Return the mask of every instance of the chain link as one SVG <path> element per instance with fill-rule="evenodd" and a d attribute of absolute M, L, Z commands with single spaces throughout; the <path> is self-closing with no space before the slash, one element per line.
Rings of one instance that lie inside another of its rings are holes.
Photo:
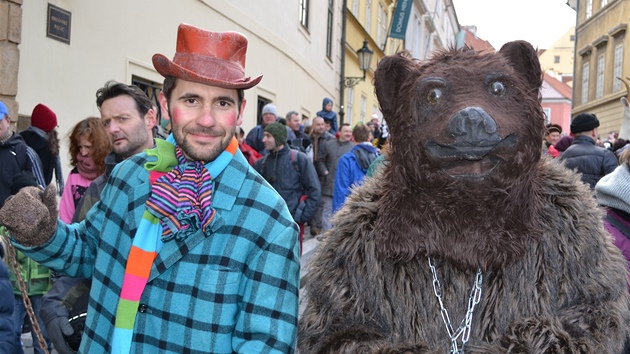
<path fill-rule="evenodd" d="M 8 263 L 16 278 L 17 284 L 20 289 L 25 308 L 31 322 L 33 330 L 37 337 L 37 340 L 41 349 L 47 354 L 49 353 L 47 344 L 44 339 L 37 319 L 33 310 L 32 304 L 29 297 L 28 297 L 26 284 L 21 275 L 21 268 L 18 262 L 15 248 L 7 238 L 7 242 L 3 243 L 7 245 L 7 251 Z M 3 235 L 2 237 L 7 237 Z"/>
<path fill-rule="evenodd" d="M 434 294 L 438 300 L 440 307 L 440 312 L 451 342 L 450 354 L 464 353 L 464 346 L 468 341 L 470 336 L 474 307 L 480 302 L 481 298 L 483 278 L 481 269 L 478 269 L 473 286 L 472 286 L 468 301 L 468 308 L 465 316 L 456 331 L 453 329 L 448 312 L 444 305 L 442 297 L 442 287 L 437 275 L 437 271 L 432 259 L 429 255 L 428 258 L 429 266 L 432 273 Z M 461 335 L 461 348 L 458 342 Z"/>

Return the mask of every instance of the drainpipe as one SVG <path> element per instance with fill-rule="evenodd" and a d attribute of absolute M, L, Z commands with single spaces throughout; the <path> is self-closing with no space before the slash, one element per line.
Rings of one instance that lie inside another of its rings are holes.
<path fill-rule="evenodd" d="M 340 127 L 344 122 L 345 108 L 345 79 L 344 81 L 345 73 L 345 58 L 346 36 L 347 9 L 347 0 L 343 0 L 342 17 L 342 26 L 341 41 L 340 74 L 340 84 L 339 88 L 340 92 L 340 98 L 339 102 L 340 106 L 339 117 L 340 118 L 339 125 Z"/>

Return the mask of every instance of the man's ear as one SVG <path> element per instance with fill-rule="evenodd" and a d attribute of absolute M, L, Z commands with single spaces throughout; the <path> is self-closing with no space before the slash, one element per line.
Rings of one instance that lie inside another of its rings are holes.
<path fill-rule="evenodd" d="M 152 108 L 147 111 L 147 112 L 144 117 L 147 128 L 152 129 L 157 125 L 157 112 Z"/>
<path fill-rule="evenodd" d="M 247 99 L 243 98 L 240 109 L 239 108 L 238 116 L 236 122 L 236 126 L 240 126 L 242 124 L 243 120 L 243 115 L 246 105 L 246 100 Z"/>

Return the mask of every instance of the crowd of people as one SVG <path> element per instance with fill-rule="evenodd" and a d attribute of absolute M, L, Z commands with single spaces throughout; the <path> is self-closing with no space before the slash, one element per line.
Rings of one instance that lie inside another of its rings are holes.
<path fill-rule="evenodd" d="M 217 33 L 183 24 L 178 29 L 176 53 L 172 60 L 161 54 L 154 54 L 153 66 L 165 78 L 159 108 L 171 131 L 158 121 L 158 109 L 139 87 L 108 80 L 95 94 L 100 117 L 87 117 L 75 125 L 67 137 L 71 164 L 66 180 L 62 174 L 56 113 L 45 104 L 37 104 L 31 116 L 31 127 L 20 133 L 13 132 L 8 107 L 0 100 L 0 159 L 4 167 L 0 172 L 0 232 L 5 247 L 0 247 L 2 257 L 6 248 L 15 246 L 26 290 L 21 288 L 15 273 L 0 262 L 0 352 L 22 353 L 20 336 L 29 320 L 23 296 L 24 290 L 36 317 L 31 327 L 34 339 L 41 334 L 48 353 L 54 348 L 59 353 L 92 352 L 293 352 L 296 343 L 301 245 L 308 225 L 309 235 L 324 242 L 327 231 L 334 227 L 334 216 L 354 188 L 386 162 L 388 128 L 375 112 L 369 122 L 356 124 L 340 123 L 331 98 L 322 99 L 322 109 L 310 119 L 291 109 L 282 117 L 272 102 L 261 108 L 261 123 L 246 133 L 241 127 L 246 102 L 244 91 L 259 84 L 263 76 L 245 77 L 246 37 L 236 32 Z M 597 145 L 598 118 L 584 112 L 573 119 L 570 134 L 564 134 L 560 125 L 548 125 L 542 153 L 579 172 L 607 213 L 603 223 L 630 261 L 630 154 L 625 140 L 618 137 L 606 147 Z M 33 341 L 36 354 L 45 352 L 37 339 Z"/>
<path fill-rule="evenodd" d="M 291 352 L 296 338 L 301 241 L 307 224 L 314 237 L 331 228 L 335 190 L 340 189 L 342 201 L 355 184 L 360 184 L 371 162 L 376 158 L 388 134 L 382 134 L 377 115 L 368 124 L 340 125 L 331 98 L 323 98 L 322 109 L 311 120 L 292 110 L 282 118 L 272 103 L 262 107 L 262 123 L 246 133 L 240 126 L 246 102 L 243 91 L 257 85 L 263 77 L 245 78 L 246 37 L 234 32 L 214 33 L 183 24 L 179 26 L 177 52 L 172 60 L 158 53 L 153 58 L 155 69 L 166 78 L 160 99 L 162 118 L 169 121 L 170 132 L 157 122 L 157 108 L 139 87 L 108 80 L 95 94 L 101 117 L 87 117 L 75 125 L 67 136 L 70 171 L 64 179 L 61 166 L 57 116 L 50 107 L 38 103 L 31 116 L 31 127 L 21 133 L 12 132 L 9 108 L 0 101 L 0 156 L 6 167 L 0 175 L 0 230 L 4 248 L 15 247 L 21 271 L 19 278 L 0 261 L 0 298 L 0 352 L 21 353 L 21 334 L 30 329 L 35 353 L 56 351 L 61 354 L 80 352 L 196 351 L 231 352 Z M 18 278 L 25 280 L 30 305 L 24 304 Z M 31 305 L 38 325 L 33 326 L 25 308 Z M 211 59 L 217 67 L 210 69 L 200 63 Z M 369 154 L 356 153 L 369 146 Z M 167 333 L 180 333 L 177 341 Z M 40 348 L 39 333 L 46 348 Z M 202 30 L 207 36 L 194 35 Z"/>

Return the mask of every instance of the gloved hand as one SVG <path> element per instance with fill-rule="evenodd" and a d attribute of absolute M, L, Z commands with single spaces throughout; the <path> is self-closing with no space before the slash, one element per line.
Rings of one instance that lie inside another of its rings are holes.
<path fill-rule="evenodd" d="M 76 352 L 67 344 L 65 336 L 70 336 L 74 333 L 74 329 L 69 322 L 67 317 L 60 316 L 62 317 L 57 317 L 49 321 L 46 326 L 50 339 L 53 344 L 56 351 L 60 354 L 75 354 Z"/>
<path fill-rule="evenodd" d="M 4 225 L 9 231 L 12 237 L 24 246 L 35 246 L 43 244 L 49 240 L 56 232 L 58 215 L 55 185 L 51 184 L 44 190 L 38 187 L 27 187 L 23 188 L 15 195 L 8 198 L 0 211 L 0 225 Z"/>

